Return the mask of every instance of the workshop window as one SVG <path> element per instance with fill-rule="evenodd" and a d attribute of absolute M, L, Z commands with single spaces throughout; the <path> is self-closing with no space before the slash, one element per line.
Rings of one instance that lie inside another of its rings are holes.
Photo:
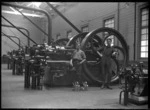
<path fill-rule="evenodd" d="M 148 38 L 149 34 L 148 36 L 149 22 L 148 24 L 149 20 L 149 9 L 147 8 L 143 8 L 143 10 L 142 8 L 140 12 L 142 13 L 140 13 L 141 17 L 141 25 L 140 23 L 141 29 L 140 27 L 141 31 L 140 29 L 140 36 L 141 38 L 140 43 L 141 41 L 140 46 L 140 57 L 143 58 L 148 58 Z"/>
<path fill-rule="evenodd" d="M 59 34 L 56 35 L 56 40 L 60 39 L 61 35 Z"/>
<path fill-rule="evenodd" d="M 104 20 L 104 27 L 107 27 L 115 29 L 114 28 L 114 18 L 115 17 Z M 113 47 L 114 43 L 114 36 L 112 34 L 109 38 L 113 39 L 112 40 L 111 46 L 112 45 Z M 107 36 L 108 35 L 107 31 L 105 34 L 104 32 L 104 36 Z"/>
<path fill-rule="evenodd" d="M 89 30 L 88 25 L 81 27 L 81 31 L 84 32 L 89 32 Z"/>
<path fill-rule="evenodd" d="M 72 36 L 72 31 L 67 31 L 67 38 L 69 38 L 69 40 Z"/>

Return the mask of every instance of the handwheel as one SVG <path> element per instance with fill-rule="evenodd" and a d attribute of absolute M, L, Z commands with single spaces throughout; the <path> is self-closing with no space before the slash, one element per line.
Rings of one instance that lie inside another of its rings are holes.
<path fill-rule="evenodd" d="M 124 68 L 126 65 L 128 61 L 128 51 L 127 44 L 122 35 L 117 31 L 111 28 L 107 28 L 105 27 L 103 28 L 99 28 L 88 33 L 82 41 L 81 45 L 81 49 L 85 51 L 91 51 L 93 53 L 93 57 L 95 57 L 95 59 L 93 58 L 91 62 L 90 60 L 92 59 L 87 59 L 87 62 L 82 66 L 84 66 L 84 70 L 87 75 L 94 81 L 98 82 L 102 82 L 101 70 L 100 66 L 101 62 L 101 52 L 100 52 L 93 48 L 97 48 L 101 47 L 106 46 L 105 42 L 107 38 L 114 38 L 113 47 L 115 48 L 116 52 L 114 56 L 116 57 L 112 57 L 113 61 L 113 68 L 111 82 L 116 81 L 118 79 L 118 75 L 120 68 Z M 95 42 L 97 41 L 92 38 L 95 38 L 95 36 L 99 36 L 98 37 L 103 40 L 100 42 Z M 91 48 L 87 49 L 87 46 L 90 42 L 91 44 Z M 121 67 L 119 66 L 120 64 L 121 66 Z"/>

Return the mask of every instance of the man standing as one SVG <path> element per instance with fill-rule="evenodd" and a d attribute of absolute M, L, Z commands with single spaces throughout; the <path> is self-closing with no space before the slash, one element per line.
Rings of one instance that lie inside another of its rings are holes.
<path fill-rule="evenodd" d="M 110 87 L 109 86 L 111 80 L 112 74 L 112 58 L 111 58 L 113 51 L 114 53 L 114 48 L 112 47 L 111 46 L 112 39 L 109 38 L 105 41 L 107 42 L 107 46 L 103 48 L 102 59 L 102 64 L 101 62 L 102 65 L 101 66 L 103 78 L 103 83 L 101 87 L 102 90 L 104 88 L 113 89 Z"/>
<path fill-rule="evenodd" d="M 83 86 L 82 72 L 82 63 L 86 60 L 86 56 L 84 52 L 84 50 L 83 52 L 80 48 L 80 44 L 78 44 L 75 51 L 73 53 L 72 58 L 73 66 L 75 67 L 77 75 L 77 77 L 79 84 L 82 84 Z"/>

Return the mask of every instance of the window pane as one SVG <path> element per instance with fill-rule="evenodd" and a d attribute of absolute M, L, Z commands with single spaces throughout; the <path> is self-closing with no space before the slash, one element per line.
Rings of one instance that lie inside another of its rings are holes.
<path fill-rule="evenodd" d="M 108 25 L 109 24 L 107 20 L 105 23 L 105 25 Z"/>
<path fill-rule="evenodd" d="M 148 40 L 146 40 L 146 43 L 148 47 Z"/>
<path fill-rule="evenodd" d="M 114 18 L 112 18 L 104 21 L 105 27 L 109 27 L 114 28 Z"/>
<path fill-rule="evenodd" d="M 113 24 L 110 24 L 110 27 L 113 28 Z"/>
<path fill-rule="evenodd" d="M 141 57 L 144 58 L 148 58 L 148 52 L 141 52 Z"/>
<path fill-rule="evenodd" d="M 148 8 L 144 8 L 146 9 L 142 9 L 141 14 L 141 19 L 142 17 L 141 22 L 141 49 L 140 47 L 141 51 L 140 49 L 141 53 L 140 56 L 143 58 L 147 58 L 148 56 L 148 27 L 149 23 L 148 25 L 149 21 L 148 18 L 149 20 L 149 12 Z"/>
<path fill-rule="evenodd" d="M 81 28 L 82 30 L 82 32 L 88 32 L 88 26 L 83 27 Z"/>
<path fill-rule="evenodd" d="M 147 38 L 147 34 L 144 34 L 140 37 L 142 37 L 141 40 L 146 40 Z"/>
<path fill-rule="evenodd" d="M 114 18 L 109 18 L 111 19 L 108 19 L 104 21 L 105 27 L 114 28 Z M 110 36 L 108 37 L 112 39 L 112 42 L 111 44 L 113 47 L 114 43 L 114 36 Z M 105 38 L 108 34 L 107 32 L 104 32 L 104 33 Z M 105 43 L 107 46 L 106 42 Z"/>
<path fill-rule="evenodd" d="M 141 52 L 141 57 L 145 57 L 146 56 L 144 52 Z"/>
<path fill-rule="evenodd" d="M 141 51 L 147 51 L 148 50 L 147 47 L 141 47 Z"/>
<path fill-rule="evenodd" d="M 142 21 L 142 26 L 147 26 L 148 25 L 148 21 L 146 20 L 147 21 Z"/>
<path fill-rule="evenodd" d="M 142 11 L 142 15 L 147 14 L 148 14 L 148 9 L 143 9 Z"/>
<path fill-rule="evenodd" d="M 149 58 L 148 57 L 148 52 L 146 52 L 145 55 L 145 57 Z"/>
<path fill-rule="evenodd" d="M 112 19 L 112 23 L 114 23 L 114 19 Z"/>
<path fill-rule="evenodd" d="M 147 33 L 147 29 L 142 29 L 142 34 L 143 34 Z"/>
<path fill-rule="evenodd" d="M 147 45 L 146 50 L 148 53 L 148 47 Z"/>
<path fill-rule="evenodd" d="M 146 40 L 142 40 L 144 41 L 141 41 L 141 46 L 146 45 L 147 45 L 147 41 Z"/>
<path fill-rule="evenodd" d="M 148 15 L 143 15 L 142 17 L 142 21 L 145 20 L 149 19 L 148 18 Z"/>
<path fill-rule="evenodd" d="M 110 24 L 110 20 L 105 21 L 109 24 Z"/>
<path fill-rule="evenodd" d="M 112 28 L 114 28 L 114 22 L 112 25 Z"/>

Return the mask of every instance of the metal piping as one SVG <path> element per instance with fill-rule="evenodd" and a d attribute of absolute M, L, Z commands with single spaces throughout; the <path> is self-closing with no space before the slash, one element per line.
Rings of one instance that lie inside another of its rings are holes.
<path fill-rule="evenodd" d="M 16 44 L 17 44 L 20 50 L 20 47 L 23 48 L 19 45 L 21 44 L 16 43 L 12 38 L 9 38 L 13 36 L 11 36 L 9 36 L 5 34 L 2 32 L 2 34 L 8 38 Z M 14 37 L 17 38 L 14 36 L 12 37 Z M 19 40 L 19 42 L 20 42 L 20 41 Z"/>
<path fill-rule="evenodd" d="M 37 9 L 26 7 L 21 6 L 12 4 L 5 3 L 1 3 L 1 5 L 14 7 L 18 8 L 22 8 L 28 10 L 39 12 L 43 13 L 47 16 L 48 22 L 48 44 L 50 45 L 51 41 L 52 37 L 51 39 L 52 34 L 51 29 L 52 29 L 51 26 L 51 20 L 49 15 L 48 12 L 45 11 L 40 9 Z"/>
<path fill-rule="evenodd" d="M 120 8 L 119 10 L 120 6 L 120 3 L 118 1 L 117 10 L 117 18 L 118 20 L 117 25 L 117 29 L 119 33 L 119 28 L 120 16 Z M 119 41 L 117 41 L 117 45 L 119 45 Z"/>
<path fill-rule="evenodd" d="M 23 16 L 28 20 L 37 28 L 42 32 L 48 37 L 48 34 L 45 32 L 39 27 L 31 20 L 29 18 L 16 8 L 14 9 L 16 10 Z"/>
<path fill-rule="evenodd" d="M 11 22 L 1 15 L 2 18 L 4 19 L 14 27 L 24 35 L 28 38 L 34 43 L 37 45 L 37 43 L 30 38 L 20 30 L 13 24 Z"/>
<path fill-rule="evenodd" d="M 20 27 L 17 26 L 18 29 L 21 29 L 26 31 L 28 36 L 29 37 L 30 37 L 30 34 L 28 30 L 24 28 Z M 15 27 L 8 25 L 2 24 L 1 26 L 13 28 L 15 28 Z M 30 46 L 30 42 L 29 41 L 31 39 L 28 38 L 28 46 Z"/>
<path fill-rule="evenodd" d="M 20 49 L 21 46 L 21 40 L 18 37 L 14 36 L 7 35 L 9 37 L 17 38 L 18 39 L 19 45 L 20 46 L 19 49 Z M 5 34 L 6 35 L 6 34 Z"/>
<path fill-rule="evenodd" d="M 120 3 L 118 1 L 117 12 L 117 16 L 118 20 L 117 25 L 117 29 L 119 32 L 119 26 L 120 18 L 119 14 L 120 16 L 120 8 L 119 10 L 120 6 Z"/>
<path fill-rule="evenodd" d="M 81 31 L 74 25 L 64 16 L 54 7 L 49 3 L 47 3 L 49 7 L 50 6 L 54 11 L 58 12 L 56 13 L 58 14 L 69 24 L 79 33 L 81 33 Z"/>
<path fill-rule="evenodd" d="M 136 49 L 136 1 L 135 3 L 134 12 L 135 10 L 134 19 L 134 45 L 133 43 L 134 48 L 134 52 L 133 57 L 135 62 L 135 57 L 136 53 L 135 55 Z"/>

